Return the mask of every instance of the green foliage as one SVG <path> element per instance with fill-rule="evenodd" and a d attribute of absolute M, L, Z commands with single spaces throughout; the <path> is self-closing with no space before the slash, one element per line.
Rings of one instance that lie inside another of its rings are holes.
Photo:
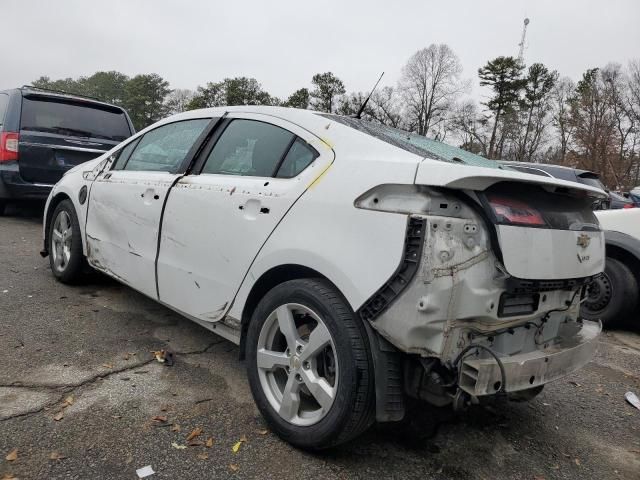
<path fill-rule="evenodd" d="M 310 101 L 310 91 L 306 88 L 302 88 L 297 90 L 288 97 L 283 106 L 295 108 L 306 109 L 309 107 Z"/>
<path fill-rule="evenodd" d="M 157 74 L 142 74 L 132 78 L 125 84 L 123 106 L 127 109 L 136 129 L 141 129 L 161 119 L 166 115 L 167 111 L 164 101 L 165 97 L 172 91 L 169 88 L 169 83 Z"/>
<path fill-rule="evenodd" d="M 260 83 L 255 78 L 239 77 L 227 78 L 220 82 L 208 82 L 205 87 L 199 86 L 195 95 L 187 107 L 190 110 L 198 108 L 202 108 L 222 106 L 245 105 L 271 105 L 277 102 L 275 98 L 270 96 L 266 91 L 262 90 Z"/>
<path fill-rule="evenodd" d="M 312 81 L 314 88 L 310 95 L 313 99 L 313 106 L 315 110 L 331 113 L 334 111 L 336 97 L 345 94 L 346 90 L 342 81 L 330 72 L 326 72 L 321 74 L 320 73 L 313 76 Z"/>

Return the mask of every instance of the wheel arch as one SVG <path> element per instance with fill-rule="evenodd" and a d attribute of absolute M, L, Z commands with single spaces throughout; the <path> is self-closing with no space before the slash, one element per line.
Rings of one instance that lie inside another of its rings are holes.
<path fill-rule="evenodd" d="M 53 213 L 58 205 L 65 200 L 70 200 L 73 205 L 73 202 L 71 198 L 67 193 L 63 192 L 58 192 L 51 199 L 48 203 L 47 208 L 45 212 L 44 225 L 44 252 L 48 255 L 50 222 L 51 222 Z"/>
<path fill-rule="evenodd" d="M 262 274 L 253 285 L 248 295 L 243 307 L 241 316 L 240 359 L 245 360 L 246 335 L 253 312 L 261 299 L 272 289 L 278 285 L 287 281 L 306 278 L 321 278 L 330 283 L 340 293 L 340 289 L 325 275 L 312 268 L 303 265 L 295 264 L 284 264 L 273 267 Z"/>
<path fill-rule="evenodd" d="M 640 240 L 623 233 L 611 231 L 605 232 L 606 248 L 606 256 L 618 260 L 628 266 L 640 285 Z"/>

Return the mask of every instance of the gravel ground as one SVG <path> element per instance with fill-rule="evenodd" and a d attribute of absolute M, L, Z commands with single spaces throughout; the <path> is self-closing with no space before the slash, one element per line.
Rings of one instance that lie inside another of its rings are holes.
<path fill-rule="evenodd" d="M 461 415 L 420 405 L 402 425 L 376 427 L 348 445 L 316 455 L 296 450 L 268 432 L 252 400 L 237 347 L 128 288 L 100 276 L 81 286 L 71 287 L 55 282 L 46 260 L 37 255 L 41 247 L 40 212 L 36 209 L 0 218 L 0 460 L 0 478 L 41 479 L 136 479 L 136 469 L 150 464 L 156 473 L 150 479 L 249 478 L 307 479 L 385 478 L 456 479 L 640 479 L 640 412 L 624 402 L 623 394 L 630 389 L 640 395 L 640 335 L 629 332 L 609 332 L 602 336 L 596 359 L 580 372 L 548 386 L 531 403 L 497 403 L 474 407 Z M 176 353 L 176 366 L 166 367 L 154 360 L 151 350 L 170 349 Z M 212 443 L 181 448 L 194 428 L 203 432 L 194 440 Z M 240 449 L 234 454 L 232 446 L 241 441 Z"/>

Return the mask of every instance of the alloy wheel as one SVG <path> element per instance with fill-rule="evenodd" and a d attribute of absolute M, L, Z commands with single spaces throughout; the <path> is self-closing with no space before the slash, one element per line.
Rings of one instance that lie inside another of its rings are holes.
<path fill-rule="evenodd" d="M 63 272 L 69 263 L 71 256 L 72 234 L 72 225 L 70 216 L 68 212 L 61 210 L 58 214 L 54 221 L 53 228 L 51 234 L 51 254 L 53 258 L 53 262 L 54 266 L 58 272 Z"/>
<path fill-rule="evenodd" d="M 334 343 L 330 332 L 320 316 L 304 305 L 291 303 L 279 306 L 268 316 L 261 329 L 258 340 L 256 361 L 260 384 L 272 408 L 286 421 L 297 426 L 308 426 L 316 423 L 326 416 L 334 402 L 338 386 L 339 372 Z"/>

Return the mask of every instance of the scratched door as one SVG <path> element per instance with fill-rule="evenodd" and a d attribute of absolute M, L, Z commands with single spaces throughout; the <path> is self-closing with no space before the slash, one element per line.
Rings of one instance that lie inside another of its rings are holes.
<path fill-rule="evenodd" d="M 296 201 L 330 164 L 334 157 L 332 149 L 303 129 L 283 120 L 264 115 L 235 113 L 229 116 L 220 137 L 203 151 L 204 165 L 200 174 L 188 175 L 179 180 L 168 199 L 163 222 L 158 260 L 158 279 L 160 300 L 200 320 L 215 321 L 223 318 L 253 261 L 260 249 L 279 222 Z"/>

